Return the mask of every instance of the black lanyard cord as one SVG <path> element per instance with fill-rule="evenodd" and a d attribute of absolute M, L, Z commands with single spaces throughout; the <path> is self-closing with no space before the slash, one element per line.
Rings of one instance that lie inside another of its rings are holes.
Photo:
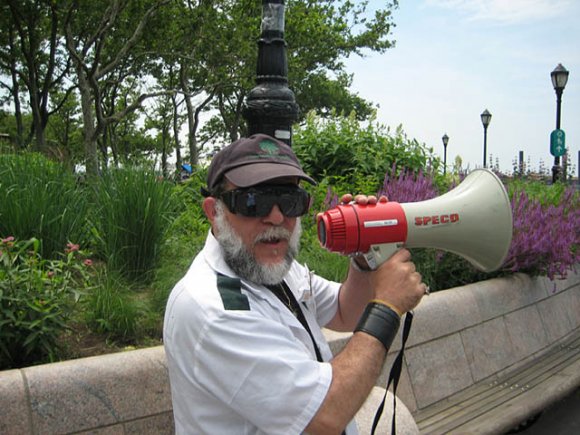
<path fill-rule="evenodd" d="M 384 409 L 387 393 L 392 382 L 393 384 L 393 406 L 392 427 L 391 434 L 396 435 L 396 392 L 402 370 L 404 351 L 411 327 L 413 316 L 413 312 L 411 311 L 406 314 L 402 336 L 402 346 L 394 362 L 390 372 L 384 396 L 382 401 L 376 412 L 371 432 L 371 435 L 374 435 Z"/>
<path fill-rule="evenodd" d="M 302 308 L 285 282 L 275 285 L 268 285 L 266 286 L 295 316 L 306 330 L 310 337 L 317 357 L 318 362 L 324 362 L 321 353 L 302 310 Z"/>
<path fill-rule="evenodd" d="M 295 316 L 300 322 L 310 336 L 317 358 L 318 362 L 324 362 L 323 358 L 306 319 L 300 305 L 285 282 L 283 282 L 277 285 L 266 285 L 266 286 Z M 344 430 L 341 435 L 347 435 Z"/>

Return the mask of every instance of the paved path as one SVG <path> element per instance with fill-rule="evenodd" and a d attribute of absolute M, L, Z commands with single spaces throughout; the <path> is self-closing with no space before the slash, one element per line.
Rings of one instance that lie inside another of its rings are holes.
<path fill-rule="evenodd" d="M 545 410 L 538 420 L 527 429 L 518 433 L 518 435 L 567 435 L 580 434 L 580 388 L 560 402 Z"/>

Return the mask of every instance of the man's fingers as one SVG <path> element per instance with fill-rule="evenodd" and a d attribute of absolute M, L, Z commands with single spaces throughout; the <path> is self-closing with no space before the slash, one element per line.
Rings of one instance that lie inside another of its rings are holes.
<path fill-rule="evenodd" d="M 340 202 L 341 201 L 342 204 L 347 204 L 353 201 L 353 195 L 349 193 L 342 195 Z"/>
<path fill-rule="evenodd" d="M 357 204 L 362 205 L 372 204 L 376 204 L 379 202 L 388 202 L 387 197 L 383 195 L 379 198 L 374 195 L 367 195 L 359 194 L 355 196 L 349 193 L 343 195 L 340 200 L 342 204 L 347 204 L 353 201 Z"/>
<path fill-rule="evenodd" d="M 393 258 L 397 260 L 402 262 L 406 262 L 411 260 L 411 254 L 409 250 L 403 248 L 394 253 L 391 258 Z"/>
<path fill-rule="evenodd" d="M 377 197 L 373 195 L 365 195 L 359 194 L 354 197 L 354 201 L 358 204 L 363 205 L 372 204 L 376 204 L 377 202 Z"/>

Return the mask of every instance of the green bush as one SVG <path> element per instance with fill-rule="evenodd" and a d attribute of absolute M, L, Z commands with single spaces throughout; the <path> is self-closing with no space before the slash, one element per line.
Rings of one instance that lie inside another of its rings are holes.
<path fill-rule="evenodd" d="M 174 214 L 174 206 L 172 192 L 172 184 L 158 178 L 152 169 L 130 167 L 121 169 L 114 169 L 107 172 L 97 181 L 95 202 L 96 210 L 93 220 L 94 235 L 97 241 L 97 252 L 107 263 L 109 269 L 131 280 L 145 282 L 151 278 L 151 273 L 156 265 L 158 251 L 166 229 Z"/>
<path fill-rule="evenodd" d="M 337 190 L 342 192 L 363 193 L 376 192 L 382 185 L 385 174 L 393 168 L 405 168 L 414 172 L 430 170 L 436 172 L 441 165 L 440 159 L 436 157 L 432 150 L 414 139 L 408 139 L 401 127 L 397 128 L 393 135 L 387 127 L 372 121 L 365 125 L 352 114 L 348 117 L 336 116 L 323 119 L 310 112 L 303 124 L 296 129 L 293 140 L 293 148 L 307 173 L 319 181 L 326 177 Z"/>
<path fill-rule="evenodd" d="M 16 241 L 13 236 L 0 240 L 0 370 L 19 367 L 58 359 L 59 345 L 58 339 L 67 327 L 75 303 L 87 287 L 88 277 L 86 266 L 90 265 L 90 260 L 83 261 L 83 254 L 77 245 L 69 243 L 60 260 L 47 260 L 40 258 L 40 240 Z"/>
<path fill-rule="evenodd" d="M 75 176 L 61 165 L 51 161 L 38 154 L 24 154 L 20 155 L 0 155 L 0 237 L 13 236 L 21 240 L 35 238 L 40 241 L 39 253 L 45 258 L 55 258 L 69 240 L 74 240 L 84 246 L 88 239 L 86 221 L 88 210 L 87 192 L 76 183 Z"/>
<path fill-rule="evenodd" d="M 568 187 L 565 183 L 557 183 L 549 185 L 542 181 L 532 181 L 515 178 L 508 183 L 507 184 L 508 192 L 511 198 L 524 190 L 529 199 L 538 201 L 544 206 L 554 205 L 555 206 L 560 203 Z"/>

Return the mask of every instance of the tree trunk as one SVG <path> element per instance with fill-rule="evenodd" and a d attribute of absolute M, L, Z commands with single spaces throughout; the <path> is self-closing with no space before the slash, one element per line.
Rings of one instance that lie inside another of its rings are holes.
<path fill-rule="evenodd" d="M 162 134 L 162 149 L 161 164 L 163 177 L 166 179 L 168 178 L 167 157 L 167 153 L 169 134 L 169 125 L 163 125 Z"/>
<path fill-rule="evenodd" d="M 93 100 L 89 83 L 83 70 L 82 65 L 77 65 L 77 72 L 78 82 L 81 99 L 81 103 L 83 122 L 83 138 L 85 153 L 85 162 L 87 177 L 92 178 L 97 177 L 99 173 L 95 122 L 93 110 Z"/>
<path fill-rule="evenodd" d="M 187 113 L 188 135 L 188 141 L 190 157 L 189 161 L 192 167 L 197 166 L 198 162 L 198 156 L 196 138 L 195 115 L 195 109 L 194 109 L 191 97 L 191 93 L 187 79 L 185 70 L 185 66 L 182 65 L 180 72 L 180 84 L 183 92 L 186 105 Z"/>
<path fill-rule="evenodd" d="M 176 158 L 176 171 L 178 174 L 181 170 L 182 160 L 180 147 L 181 147 L 180 143 L 179 134 L 179 117 L 178 106 L 175 95 L 172 95 L 173 113 L 173 131 L 175 148 Z"/>

